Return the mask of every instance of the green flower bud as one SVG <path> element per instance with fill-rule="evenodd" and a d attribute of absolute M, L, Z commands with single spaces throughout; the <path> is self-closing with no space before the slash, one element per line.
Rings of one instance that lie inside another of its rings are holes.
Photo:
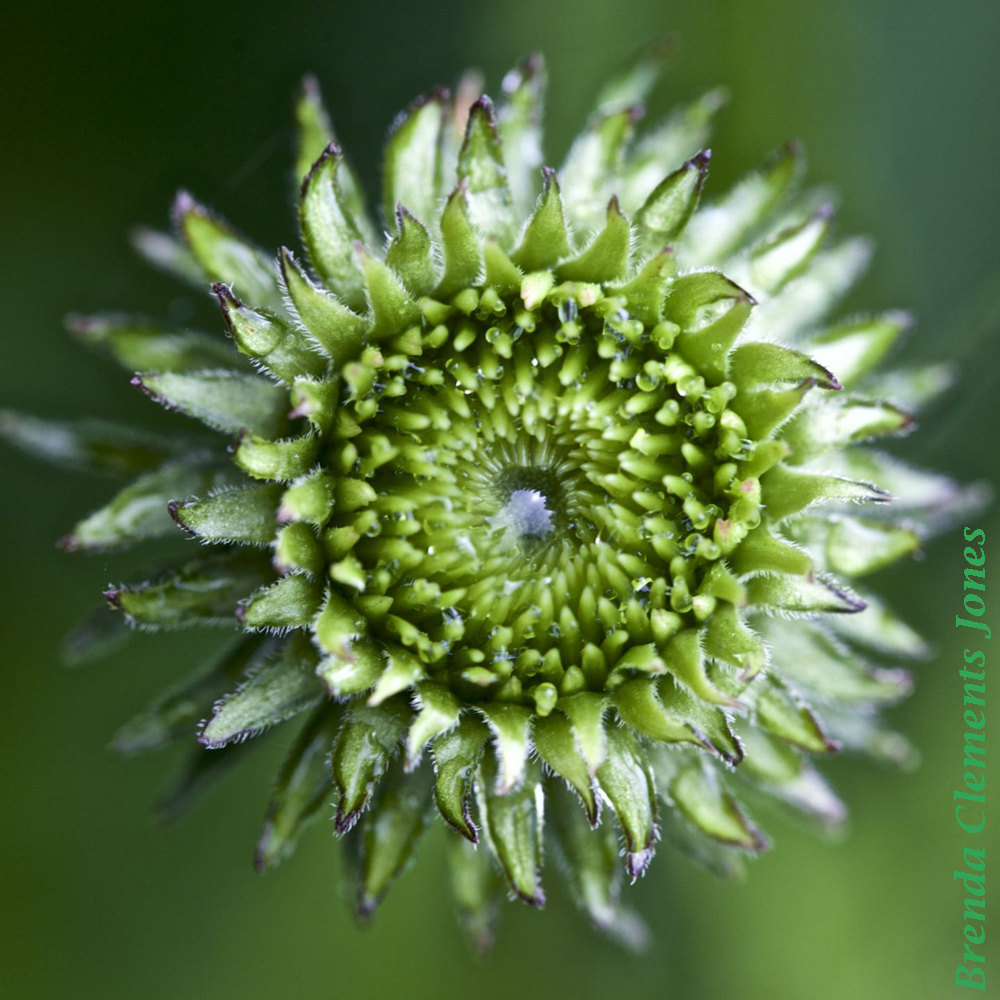
<path fill-rule="evenodd" d="M 145 629 L 217 624 L 237 632 L 232 650 L 125 725 L 113 744 L 124 753 L 157 747 L 197 730 L 204 754 L 167 810 L 174 811 L 232 751 L 218 751 L 298 716 L 305 720 L 278 777 L 255 856 L 261 871 L 289 856 L 304 825 L 333 801 L 337 833 L 356 855 L 357 911 L 367 918 L 408 863 L 435 815 L 449 827 L 451 879 L 462 920 L 479 949 L 492 940 L 498 893 L 542 907 L 545 847 L 562 854 L 572 894 L 596 927 L 634 946 L 646 937 L 638 918 L 621 908 L 622 881 L 645 873 L 661 837 L 725 875 L 769 845 L 742 798 L 765 795 L 831 826 L 845 810 L 810 761 L 847 747 L 906 762 L 906 741 L 883 729 L 876 710 L 909 692 L 908 674 L 887 662 L 923 655 L 922 639 L 854 581 L 910 555 L 978 495 L 880 454 L 871 442 L 911 432 L 914 410 L 947 383 L 940 367 L 881 376 L 876 371 L 910 320 L 893 312 L 829 323 L 826 318 L 867 261 L 867 245 L 835 236 L 831 210 L 800 191 L 801 155 L 793 145 L 711 203 L 707 132 L 721 96 L 712 92 L 636 138 L 642 103 L 659 70 L 655 51 L 608 85 L 559 171 L 542 164 L 543 63 L 534 56 L 505 77 L 502 100 L 457 101 L 441 90 L 416 101 L 393 125 L 385 148 L 380 220 L 372 218 L 311 77 L 297 101 L 300 259 L 283 247 L 275 260 L 183 191 L 172 208 L 177 237 L 143 233 L 137 243 L 147 258 L 216 295 L 231 341 L 120 316 L 70 320 L 73 333 L 136 373 L 131 382 L 162 405 L 221 433 L 214 448 L 201 437 L 162 440 L 99 424 L 62 425 L 4 412 L 0 432 L 19 448 L 62 463 L 135 477 L 104 507 L 79 522 L 61 543 L 66 550 L 108 550 L 182 530 L 214 550 L 105 593 L 114 615 Z M 102 649 L 116 636 L 96 618 L 70 640 L 74 658 Z"/>

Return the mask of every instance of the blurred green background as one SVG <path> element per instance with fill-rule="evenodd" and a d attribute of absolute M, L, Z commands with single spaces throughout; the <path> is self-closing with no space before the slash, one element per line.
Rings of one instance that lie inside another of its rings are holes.
<path fill-rule="evenodd" d="M 125 246 L 133 222 L 161 224 L 176 186 L 184 184 L 267 246 L 295 242 L 289 195 L 290 96 L 305 69 L 317 72 L 345 144 L 363 169 L 374 171 L 388 121 L 416 94 L 475 63 L 495 93 L 503 71 L 528 50 L 545 49 L 551 73 L 548 159 L 558 160 L 601 79 L 642 42 L 671 31 L 683 45 L 658 107 L 722 82 L 734 93 L 715 138 L 710 191 L 717 191 L 789 136 L 804 140 L 815 180 L 833 183 L 842 195 L 840 227 L 875 235 L 881 252 L 852 304 L 912 307 L 921 322 L 904 349 L 912 359 L 954 357 L 964 366 L 963 384 L 900 450 L 966 478 L 998 480 L 998 312 L 997 189 L 1000 5 L 888 0 L 714 2 L 710 0 L 515 0 L 489 5 L 428 0 L 357 5 L 176 0 L 168 4 L 41 3 L 5 12 L 3 33 L 2 342 L 0 405 L 59 414 L 126 414 L 137 422 L 176 426 L 127 386 L 120 372 L 73 346 L 60 327 L 63 314 L 111 307 L 213 319 L 209 307 L 141 266 Z M 720 884 L 665 847 L 631 899 L 650 918 L 656 945 L 643 957 L 631 958 L 589 934 L 552 877 L 546 913 L 506 906 L 495 956 L 479 967 L 465 953 L 443 884 L 442 831 L 427 840 L 419 863 L 395 888 L 369 928 L 357 927 L 343 902 L 330 827 L 313 826 L 292 863 L 261 880 L 249 861 L 272 771 L 291 735 L 280 731 L 184 820 L 166 831 L 155 825 L 152 808 L 182 762 L 176 753 L 123 761 L 105 752 L 106 738 L 160 684 L 188 671 L 203 638 L 143 636 L 109 662 L 70 672 L 56 662 L 60 634 L 90 608 L 101 586 L 146 563 L 145 557 L 67 557 L 52 542 L 107 494 L 107 482 L 71 478 L 5 453 L 1 495 L 3 672 L 0 987 L 8 998 L 34 998 L 496 997 L 771 998 L 931 998 L 950 994 L 961 949 L 961 889 L 950 881 L 963 841 L 951 817 L 951 790 L 961 778 L 960 643 L 951 624 L 961 589 L 959 533 L 928 544 L 925 559 L 886 574 L 881 582 L 898 607 L 939 645 L 935 659 L 918 667 L 918 691 L 892 718 L 924 753 L 922 769 L 903 776 L 854 760 L 832 761 L 826 771 L 853 807 L 849 837 L 831 846 L 779 818 L 767 822 L 776 846 L 742 885 Z M 980 518 L 995 545 L 997 518 Z"/>

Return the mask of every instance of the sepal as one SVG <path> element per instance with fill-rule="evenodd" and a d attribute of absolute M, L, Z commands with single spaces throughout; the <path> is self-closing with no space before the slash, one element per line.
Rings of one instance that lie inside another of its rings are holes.
<path fill-rule="evenodd" d="M 217 749 L 231 742 L 240 742 L 313 707 L 324 695 L 315 677 L 316 653 L 302 637 L 293 637 L 284 646 L 279 656 L 255 669 L 232 694 L 218 702 L 212 716 L 201 729 L 198 741 L 205 747 Z"/>

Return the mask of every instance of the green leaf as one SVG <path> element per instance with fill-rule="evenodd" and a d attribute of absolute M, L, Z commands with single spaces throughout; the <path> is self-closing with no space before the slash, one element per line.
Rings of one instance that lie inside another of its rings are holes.
<path fill-rule="evenodd" d="M 415 686 L 424 676 L 424 668 L 419 658 L 413 653 L 403 647 L 391 644 L 384 644 L 383 649 L 387 657 L 387 665 L 368 700 L 368 705 L 377 705 L 396 694 Z"/>
<path fill-rule="evenodd" d="M 286 642 L 279 657 L 260 666 L 230 695 L 218 703 L 213 714 L 199 734 L 199 743 L 214 750 L 231 742 L 240 742 L 313 707 L 324 694 L 315 676 L 316 652 L 300 637 L 294 637 Z"/>
<path fill-rule="evenodd" d="M 201 266 L 185 243 L 170 234 L 139 226 L 131 232 L 131 241 L 135 250 L 152 266 L 172 276 L 202 289 L 205 284 L 204 272 Z"/>
<path fill-rule="evenodd" d="M 729 766 L 736 767 L 744 758 L 744 749 L 732 726 L 730 717 L 722 710 L 706 703 L 680 686 L 672 677 L 668 676 L 658 681 L 658 691 L 662 704 L 671 715 L 683 720 L 697 738 L 698 743 L 704 748 L 717 755 Z"/>
<path fill-rule="evenodd" d="M 822 463 L 825 469 L 850 478 L 875 482 L 892 496 L 892 506 L 884 508 L 895 516 L 911 517 L 926 531 L 939 531 L 957 522 L 957 518 L 980 509 L 989 501 L 991 494 L 984 482 L 962 486 L 946 476 L 910 465 L 888 454 L 859 447 L 855 447 L 840 452 L 834 451 L 823 456 Z"/>
<path fill-rule="evenodd" d="M 535 747 L 542 761 L 558 776 L 564 780 L 574 789 L 583 805 L 590 825 L 597 826 L 600 816 L 600 804 L 596 794 L 596 783 L 581 755 L 574 739 L 572 726 L 568 718 L 562 715 L 552 714 L 536 719 L 533 732 Z"/>
<path fill-rule="evenodd" d="M 541 883 L 543 803 L 542 785 L 534 773 L 525 779 L 518 790 L 502 793 L 494 790 L 503 784 L 504 780 L 493 753 L 487 753 L 482 762 L 482 778 L 477 783 L 478 801 L 486 844 L 499 863 L 511 891 L 524 902 L 539 909 L 546 902 Z"/>
<path fill-rule="evenodd" d="M 483 749 L 489 736 L 489 729 L 473 716 L 466 714 L 460 721 L 457 727 L 436 739 L 432 745 L 432 754 L 436 776 L 435 791 L 435 800 L 441 814 L 451 827 L 472 843 L 476 843 L 478 838 L 477 828 L 470 816 L 470 800 L 473 777 L 483 754 Z"/>
<path fill-rule="evenodd" d="M 871 256 L 871 246 L 868 240 L 856 238 L 847 240 L 819 252 L 814 256 L 808 269 L 788 283 L 779 295 L 764 298 L 754 316 L 755 330 L 766 331 L 769 340 L 789 342 L 821 322 L 866 269 Z M 697 214 L 700 219 L 703 210 Z"/>
<path fill-rule="evenodd" d="M 255 375 L 223 371 L 204 371 L 189 373 L 142 373 L 132 378 L 132 384 L 167 409 L 175 409 L 218 431 L 234 434 L 243 431 L 268 436 L 278 434 L 287 425 L 288 395 L 283 388 Z"/>
<path fill-rule="evenodd" d="M 605 759 L 597 771 L 597 778 L 601 789 L 613 808 L 625 839 L 627 873 L 634 880 L 644 872 L 652 858 L 657 837 L 657 814 L 654 783 L 640 746 L 627 730 L 611 726 L 607 732 L 607 751 Z"/>
<path fill-rule="evenodd" d="M 627 682 L 614 691 L 615 706 L 621 719 L 639 733 L 657 741 L 673 743 L 689 742 L 704 746 L 703 742 L 687 723 L 667 710 L 658 697 L 655 679 L 642 677 Z"/>
<path fill-rule="evenodd" d="M 891 703 L 899 700 L 912 690 L 912 679 L 906 670 L 874 668 L 865 659 L 842 643 L 831 633 L 818 627 L 810 627 L 801 621 L 791 622 L 775 618 L 767 621 L 765 633 L 770 642 L 774 667 L 779 674 L 825 703 L 832 699 L 855 704 L 874 703 Z M 861 617 L 867 617 L 873 610 L 870 606 Z"/>
<path fill-rule="evenodd" d="M 123 489 L 107 504 L 79 522 L 58 544 L 67 551 L 105 551 L 136 542 L 176 534 L 176 529 L 167 506 L 176 498 L 204 492 L 222 486 L 228 477 L 220 470 L 194 464 L 170 463 L 162 468 L 139 477 Z"/>
<path fill-rule="evenodd" d="M 877 375 L 868 381 L 868 389 L 874 397 L 890 400 L 912 411 L 922 409 L 937 400 L 955 385 L 959 378 L 960 370 L 956 364 L 950 361 L 895 368 Z"/>
<path fill-rule="evenodd" d="M 217 297 L 228 329 L 240 352 L 265 367 L 270 374 L 287 385 L 300 375 L 317 377 L 324 373 L 327 366 L 326 359 L 319 354 L 306 334 L 275 315 L 251 309 L 240 302 L 226 285 L 216 283 L 212 289 Z"/>
<path fill-rule="evenodd" d="M 294 574 L 283 578 L 258 591 L 239 604 L 236 614 L 245 629 L 277 629 L 302 628 L 310 625 L 321 607 L 321 592 L 317 585 L 301 574 Z"/>
<path fill-rule="evenodd" d="M 466 182 L 469 212 L 472 222 L 484 235 L 495 237 L 504 245 L 510 240 L 514 223 L 511 202 L 511 193 L 508 185 L 501 144 L 492 102 L 484 94 L 470 108 L 465 139 L 458 157 L 457 176 L 459 183 Z"/>
<path fill-rule="evenodd" d="M 104 592 L 111 606 L 121 611 L 130 623 L 152 628 L 179 628 L 197 623 L 232 624 L 237 602 L 273 576 L 266 555 L 248 550 L 235 550 L 191 561 L 178 569 L 167 572 L 152 581 L 110 588 Z"/>
<path fill-rule="evenodd" d="M 409 720 L 409 713 L 405 706 L 390 703 L 375 707 L 353 704 L 349 709 L 333 748 L 331 759 L 332 776 L 339 795 L 336 818 L 336 833 L 343 835 L 352 828 L 369 802 L 376 786 L 383 776 L 391 760 L 395 756 Z"/>
<path fill-rule="evenodd" d="M 536 173 L 542 162 L 542 116 L 547 79 L 544 59 L 540 53 L 535 53 L 525 59 L 503 78 L 503 99 L 498 108 L 497 122 L 512 200 L 519 218 L 530 210 L 536 189 Z"/>
<path fill-rule="evenodd" d="M 852 643 L 891 655 L 909 658 L 924 658 L 931 652 L 924 639 L 912 628 L 892 611 L 874 594 L 866 592 L 861 595 L 867 605 L 863 615 L 836 616 L 828 621 L 830 625 L 838 635 Z"/>
<path fill-rule="evenodd" d="M 201 333 L 174 330 L 140 317 L 117 314 L 90 316 L 71 315 L 67 319 L 67 327 L 76 338 L 86 345 L 101 348 L 128 371 L 189 371 L 221 366 L 239 368 L 242 363 L 229 344 L 220 338 Z"/>
<path fill-rule="evenodd" d="M 364 337 L 370 326 L 370 321 L 347 308 L 332 294 L 312 283 L 289 251 L 283 247 L 280 254 L 280 261 L 283 280 L 296 315 L 315 341 L 337 366 L 360 353 Z"/>
<path fill-rule="evenodd" d="M 380 789 L 378 801 L 360 821 L 360 877 L 358 890 L 357 911 L 360 918 L 367 919 L 372 914 L 392 883 L 402 872 L 411 859 L 430 817 L 430 782 L 432 775 L 430 766 L 419 768 L 416 774 L 406 773 L 400 761 L 394 761 L 389 767 Z"/>
<path fill-rule="evenodd" d="M 818 772 L 804 761 L 792 748 L 766 733 L 752 730 L 748 735 L 748 756 L 741 775 L 753 779 L 753 789 L 768 794 L 794 809 L 818 820 L 826 828 L 837 828 L 846 819 L 846 807 Z"/>
<path fill-rule="evenodd" d="M 244 636 L 207 670 L 200 668 L 189 678 L 160 697 L 143 711 L 134 716 L 116 732 L 110 747 L 120 754 L 144 753 L 161 748 L 180 739 L 188 739 L 201 721 L 210 714 L 213 704 L 229 692 L 244 673 L 254 671 L 271 651 L 269 642 L 264 636 Z"/>
<path fill-rule="evenodd" d="M 316 577 L 323 572 L 326 564 L 325 555 L 313 528 L 305 522 L 295 521 L 282 526 L 274 540 L 274 568 L 280 573 L 304 572 Z"/>
<path fill-rule="evenodd" d="M 341 719 L 342 707 L 326 703 L 319 706 L 301 729 L 279 771 L 255 854 L 256 869 L 263 873 L 285 860 L 293 853 L 302 830 L 328 800 L 331 792 L 331 780 L 327 759 Z"/>
<path fill-rule="evenodd" d="M 235 288 L 239 295 L 256 306 L 282 312 L 284 307 L 273 262 L 262 251 L 237 233 L 223 219 L 196 202 L 186 191 L 180 191 L 176 196 L 172 210 L 174 222 L 203 273 L 207 284 L 221 282 Z"/>
<path fill-rule="evenodd" d="M 13 446 L 34 458 L 86 472 L 120 475 L 129 475 L 154 469 L 179 453 L 191 450 L 189 442 L 172 442 L 132 428 L 95 420 L 75 420 L 71 423 L 43 419 L 25 414 L 5 410 L 0 412 L 0 436 Z"/>
<path fill-rule="evenodd" d="M 675 677 L 701 699 L 714 704 L 730 705 L 730 699 L 712 683 L 705 671 L 705 662 L 699 642 L 699 629 L 687 629 L 680 632 L 669 640 L 662 654 L 666 666 Z"/>
<path fill-rule="evenodd" d="M 608 114 L 643 103 L 660 80 L 676 48 L 674 41 L 667 36 L 654 40 L 628 59 L 624 66 L 603 85 L 596 100 L 596 110 L 598 114 Z"/>
<path fill-rule="evenodd" d="M 782 430 L 782 436 L 792 449 L 792 459 L 796 464 L 808 461 L 830 450 L 886 436 L 902 436 L 912 430 L 915 424 L 910 414 L 887 402 L 865 399 L 844 394 L 833 398 L 828 398 L 804 410 Z"/>
<path fill-rule="evenodd" d="M 669 244 L 683 232 L 694 212 L 707 176 L 711 151 L 703 150 L 664 179 L 650 194 L 636 215 L 636 223 L 646 248 L 654 252 Z"/>
<path fill-rule="evenodd" d="M 345 202 L 339 183 L 339 174 L 343 156 L 338 148 L 331 143 L 320 156 L 302 183 L 299 219 L 302 238 L 313 266 L 326 285 L 344 300 L 349 307 L 356 309 L 364 306 L 364 282 L 354 246 L 362 242 L 363 235 L 353 214 Z"/>
<path fill-rule="evenodd" d="M 676 271 L 676 259 L 668 247 L 648 259 L 634 279 L 616 288 L 614 292 L 627 298 L 629 314 L 651 329 L 656 326 L 663 317 L 665 299 Z"/>
<path fill-rule="evenodd" d="M 762 524 L 749 533 L 736 549 L 730 558 L 730 564 L 733 571 L 740 575 L 761 572 L 774 572 L 795 575 L 808 575 L 813 569 L 812 560 L 806 552 L 771 532 L 766 525 Z"/>
<path fill-rule="evenodd" d="M 720 778 L 713 768 L 697 762 L 683 769 L 674 779 L 670 786 L 670 794 L 678 809 L 700 830 L 713 839 L 754 852 L 760 852 L 768 849 L 769 843 L 746 816 L 734 798 L 723 786 Z"/>
<path fill-rule="evenodd" d="M 436 91 L 419 99 L 397 118 L 390 131 L 385 148 L 383 167 L 384 216 L 386 220 L 395 219 L 397 205 L 402 205 L 428 226 L 436 222 L 442 177 L 441 152 L 441 135 L 444 122 L 446 91 Z"/>
<path fill-rule="evenodd" d="M 746 855 L 742 850 L 729 844 L 724 844 L 711 838 L 687 820 L 679 810 L 671 808 L 664 811 L 661 827 L 665 839 L 699 866 L 711 872 L 719 878 L 731 881 L 743 881 L 746 871 Z"/>
<path fill-rule="evenodd" d="M 296 480 L 282 494 L 280 507 L 277 512 L 277 516 L 280 521 L 304 522 L 320 530 L 327 523 L 334 506 L 335 486 L 336 478 L 332 473 L 317 469 Z"/>
<path fill-rule="evenodd" d="M 380 646 L 366 636 L 349 642 L 342 652 L 334 653 L 323 659 L 317 669 L 317 674 L 333 696 L 343 698 L 361 694 L 373 687 L 385 668 L 385 658 Z"/>

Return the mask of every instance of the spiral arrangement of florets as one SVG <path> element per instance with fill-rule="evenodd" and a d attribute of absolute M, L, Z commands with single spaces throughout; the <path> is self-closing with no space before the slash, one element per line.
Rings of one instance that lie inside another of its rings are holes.
<path fill-rule="evenodd" d="M 907 693 L 908 675 L 868 659 L 920 655 L 922 641 L 887 610 L 845 584 L 912 552 L 962 494 L 951 484 L 857 444 L 912 428 L 909 408 L 943 382 L 940 368 L 879 378 L 871 374 L 909 321 L 895 312 L 823 326 L 821 320 L 864 267 L 868 245 L 852 239 L 830 245 L 831 207 L 797 191 L 801 153 L 791 144 L 715 204 L 698 208 L 711 154 L 701 148 L 720 96 L 713 92 L 632 141 L 655 59 L 642 60 L 603 92 L 593 118 L 558 172 L 541 165 L 542 62 L 534 57 L 506 77 L 501 107 L 433 91 L 396 120 L 384 151 L 384 242 L 369 219 L 360 185 L 338 146 L 312 81 L 295 107 L 300 130 L 300 226 L 309 268 L 286 249 L 273 261 L 184 192 L 174 202 L 175 235 L 140 233 L 139 248 L 155 262 L 212 291 L 238 352 L 220 339 L 117 316 L 72 320 L 80 339 L 108 348 L 152 399 L 223 433 L 222 444 L 146 438 L 98 425 L 71 430 L 8 414 L 2 429 L 19 444 L 52 457 L 141 475 L 63 540 L 66 549 L 100 551 L 181 530 L 213 548 L 140 583 L 108 588 L 106 599 L 131 624 L 152 629 L 221 622 L 242 633 L 226 657 L 131 721 L 115 740 L 121 751 L 149 749 L 195 730 L 207 756 L 306 712 L 309 716 L 278 778 L 256 858 L 265 869 L 289 853 L 304 822 L 333 801 L 337 832 L 355 846 L 360 912 L 368 914 L 406 863 L 434 807 L 459 836 L 449 837 L 457 900 L 478 943 L 487 941 L 493 898 L 500 889 L 540 906 L 544 814 L 578 901 L 597 925 L 635 942 L 638 925 L 619 911 L 619 871 L 642 874 L 661 835 L 722 873 L 767 844 L 736 795 L 773 797 L 831 824 L 843 807 L 807 759 L 846 747 L 904 760 L 906 742 L 882 729 L 874 709 Z M 98 645 L 108 626 L 93 622 L 73 639 L 75 651 Z"/>

